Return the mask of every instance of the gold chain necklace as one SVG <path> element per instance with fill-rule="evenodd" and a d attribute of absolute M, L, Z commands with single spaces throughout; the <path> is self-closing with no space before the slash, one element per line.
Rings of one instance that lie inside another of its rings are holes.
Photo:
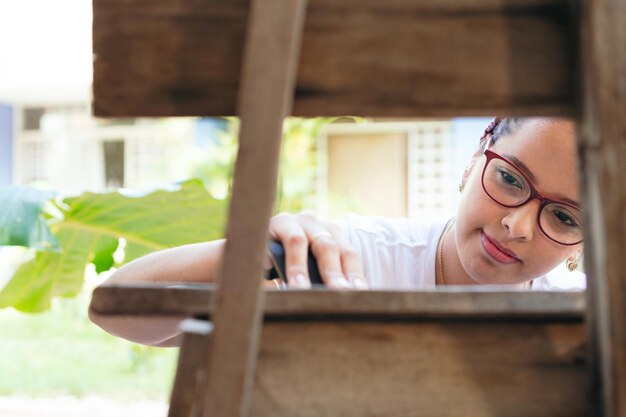
<path fill-rule="evenodd" d="M 443 263 L 443 247 L 445 239 L 449 231 L 452 227 L 455 222 L 455 218 L 451 218 L 448 222 L 445 227 L 440 239 L 438 243 L 437 254 L 437 264 L 443 286 L 447 285 L 444 278 Z"/>

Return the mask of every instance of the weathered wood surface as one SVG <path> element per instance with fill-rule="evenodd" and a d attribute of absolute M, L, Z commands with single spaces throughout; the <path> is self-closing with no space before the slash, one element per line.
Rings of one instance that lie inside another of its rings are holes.
<path fill-rule="evenodd" d="M 183 335 L 176 374 L 172 391 L 168 417 L 201 417 L 206 376 L 206 362 L 212 328 L 212 323 L 203 320 L 187 319 L 180 324 Z"/>
<path fill-rule="evenodd" d="M 251 415 L 257 417 L 282 416 L 315 417 L 327 415 L 348 417 L 401 416 L 528 417 L 587 416 L 586 386 L 588 374 L 585 364 L 585 331 L 582 324 L 466 323 L 287 323 L 269 323 L 264 326 L 255 379 Z"/>
<path fill-rule="evenodd" d="M 626 192 L 624 181 L 626 169 L 626 0 L 589 0 L 582 3 L 581 23 L 583 87 L 582 102 L 582 125 L 580 131 L 581 169 L 583 181 L 584 206 L 586 210 L 585 251 L 585 267 L 588 274 L 588 321 L 590 325 L 591 368 L 594 379 L 595 400 L 598 406 L 593 415 L 612 417 L 626 417 L 626 301 L 626 258 L 623 253 L 626 246 L 626 224 L 625 220 Z"/>
<path fill-rule="evenodd" d="M 447 289 L 443 291 L 420 292 L 332 291 L 268 291 L 266 307 L 267 315 L 260 342 L 250 416 L 319 416 L 328 414 L 346 416 L 438 416 L 447 415 L 480 416 L 587 416 L 587 393 L 586 332 L 582 321 L 584 293 L 503 292 L 490 290 L 474 292 Z M 94 294 L 95 309 L 113 314 L 135 312 L 144 313 L 170 311 L 198 314 L 206 313 L 207 299 L 211 300 L 212 286 L 192 288 L 142 288 L 100 287 Z"/>
<path fill-rule="evenodd" d="M 283 315 L 283 320 L 266 322 L 262 334 L 254 381 L 251 416 L 319 416 L 328 414 L 346 416 L 433 416 L 452 415 L 475 416 L 588 416 L 586 396 L 588 377 L 586 354 L 586 332 L 581 321 L 561 320 L 552 316 L 543 316 L 544 322 L 523 322 L 516 320 L 458 321 L 425 320 L 393 322 L 339 320 L 299 322 L 302 317 Z M 187 361 L 180 361 L 175 384 L 179 402 L 172 402 L 170 417 L 198 415 L 192 401 L 202 383 L 203 350 L 208 332 L 188 330 L 181 354 Z M 295 298 L 299 295 L 275 292 Z"/>
<path fill-rule="evenodd" d="M 331 318 L 423 320 L 429 318 L 519 318 L 552 320 L 559 319 L 582 321 L 585 307 L 585 295 L 580 292 L 528 292 L 481 288 L 470 291 L 466 288 L 447 288 L 433 291 L 334 291 L 322 289 L 305 290 L 267 291 L 265 309 L 266 320 Z M 135 284 L 131 285 L 101 286 L 94 290 L 92 308 L 100 314 L 161 315 L 209 315 L 215 304 L 215 286 L 211 284 L 174 285 L 168 288 L 155 284 Z"/>
<path fill-rule="evenodd" d="M 571 21 L 567 0 L 390 0 L 309 0 L 293 113 L 300 116 L 347 115 L 405 117 L 510 114 L 572 115 L 577 90 L 576 47 L 570 41 L 576 23 Z M 245 31 L 249 5 L 247 0 L 94 0 L 94 110 L 96 115 L 107 117 L 153 116 L 234 115 Z"/>
<path fill-rule="evenodd" d="M 246 416 L 249 406 L 250 392 L 255 366 L 265 293 L 261 288 L 270 217 L 272 212 L 277 181 L 283 121 L 291 109 L 304 16 L 306 0 L 252 0 L 247 32 L 237 109 L 241 122 L 238 153 L 234 172 L 232 197 L 226 234 L 227 239 L 219 277 L 219 283 L 212 317 L 214 328 L 207 354 L 207 377 L 202 416 L 239 417 Z"/>

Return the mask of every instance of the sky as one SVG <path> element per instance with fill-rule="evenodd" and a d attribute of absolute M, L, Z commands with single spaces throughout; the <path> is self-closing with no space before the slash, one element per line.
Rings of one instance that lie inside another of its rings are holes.
<path fill-rule="evenodd" d="M 37 93 L 44 94 L 56 91 L 88 91 L 92 77 L 91 25 L 92 19 L 91 0 L 0 0 L 0 100 L 15 97 L 26 97 Z"/>

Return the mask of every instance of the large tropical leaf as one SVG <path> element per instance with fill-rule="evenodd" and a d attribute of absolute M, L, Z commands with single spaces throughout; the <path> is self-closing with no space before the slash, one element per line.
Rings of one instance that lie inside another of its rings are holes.
<path fill-rule="evenodd" d="M 73 296 L 82 289 L 86 264 L 95 263 L 98 271 L 108 270 L 113 264 L 113 253 L 117 250 L 120 238 L 126 239 L 125 262 L 154 251 L 185 244 L 216 239 L 222 236 L 225 223 L 226 202 L 213 199 L 205 190 L 199 181 L 188 181 L 173 191 L 160 190 L 140 197 L 130 197 L 116 192 L 104 194 L 86 193 L 78 197 L 65 199 L 60 207 L 65 219 L 52 225 L 52 230 L 57 237 L 61 248 L 60 252 L 39 252 L 34 259 L 21 267 L 0 293 L 0 307 L 12 306 L 19 310 L 33 312 L 45 310 L 50 306 L 51 298 L 55 296 Z"/>
<path fill-rule="evenodd" d="M 45 202 L 51 199 L 54 195 L 53 193 L 26 187 L 7 187 L 0 189 L 0 246 L 24 246 L 40 250 L 57 249 L 58 245 L 57 240 L 48 227 L 42 213 L 42 208 Z"/>

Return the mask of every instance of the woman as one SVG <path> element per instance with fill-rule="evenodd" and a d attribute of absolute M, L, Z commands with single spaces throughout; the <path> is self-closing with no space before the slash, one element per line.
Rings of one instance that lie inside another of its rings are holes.
<path fill-rule="evenodd" d="M 309 214 L 280 215 L 272 219 L 271 230 L 274 237 L 286 246 L 288 276 L 290 285 L 307 286 L 305 259 L 309 243 L 318 261 L 322 277 L 327 284 L 338 287 L 415 288 L 438 285 L 507 284 L 529 284 L 553 269 L 560 262 L 568 260 L 569 269 L 573 269 L 582 251 L 582 214 L 578 206 L 578 192 L 575 129 L 574 123 L 564 119 L 513 119 L 494 120 L 485 131 L 478 150 L 464 173 L 460 187 L 462 195 L 456 219 L 434 220 L 391 220 L 350 216 L 336 223 L 321 223 Z"/>
<path fill-rule="evenodd" d="M 522 119 L 506 118 L 494 120 L 485 131 L 478 150 L 464 173 L 460 186 L 462 197 L 456 218 L 435 220 L 383 219 L 352 215 L 335 222 L 322 222 L 309 214 L 281 214 L 271 219 L 270 232 L 273 238 L 282 242 L 286 253 L 286 274 L 289 286 L 305 288 L 310 286 L 306 264 L 309 246 L 316 258 L 322 279 L 327 286 L 338 288 L 393 288 L 414 289 L 440 285 L 529 285 L 565 260 L 573 270 L 582 250 L 582 215 L 577 202 L 579 198 L 577 177 L 575 124 L 565 119 Z M 109 283 L 132 282 L 213 282 L 225 242 L 221 240 L 165 250 L 134 261 L 123 267 L 109 279 Z M 89 313 L 93 321 L 111 333 L 142 343 L 160 346 L 174 345 L 178 319 L 150 321 L 140 318 L 111 318 Z"/>

